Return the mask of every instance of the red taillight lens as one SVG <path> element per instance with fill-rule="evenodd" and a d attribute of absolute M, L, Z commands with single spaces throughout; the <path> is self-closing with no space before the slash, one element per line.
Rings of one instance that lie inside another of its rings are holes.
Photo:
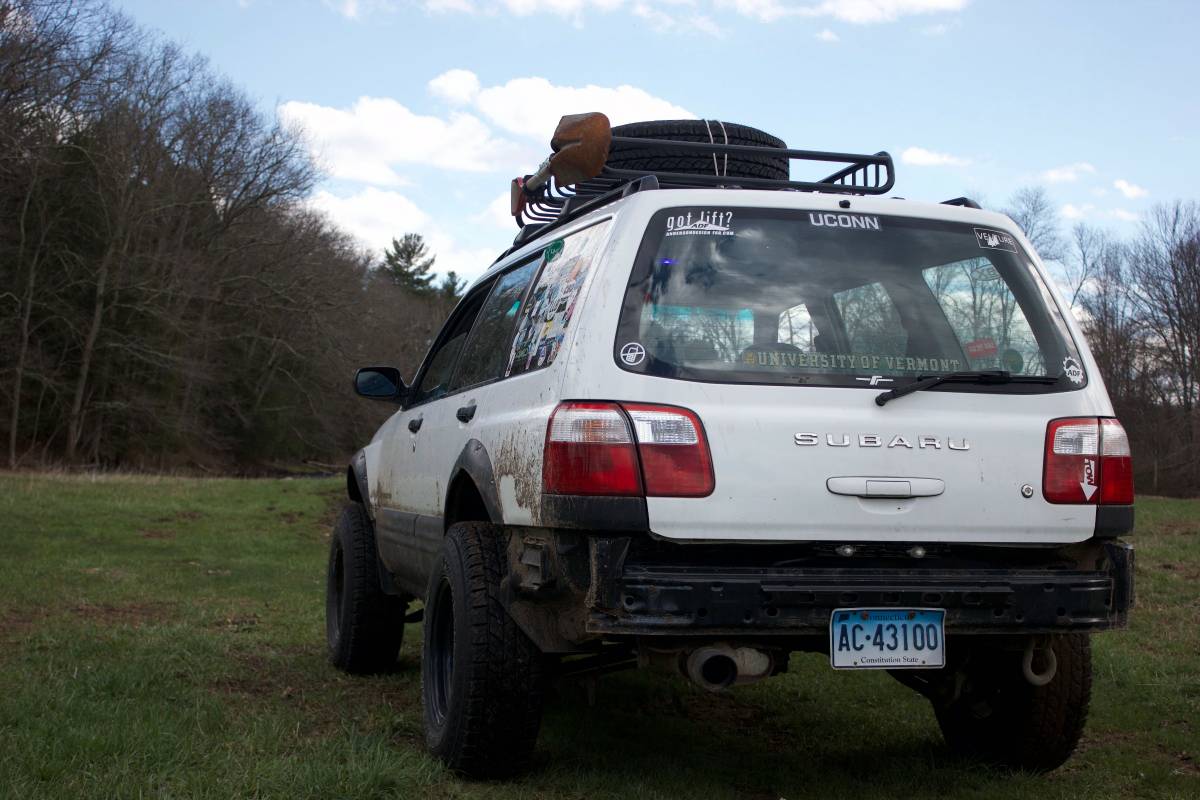
<path fill-rule="evenodd" d="M 642 494 L 637 453 L 624 412 L 614 403 L 569 402 L 561 404 L 553 413 L 549 422 L 543 462 L 543 491 L 550 494 L 637 496 Z"/>
<path fill-rule="evenodd" d="M 1048 502 L 1062 504 L 1128 504 L 1133 502 L 1132 466 L 1128 440 L 1123 428 L 1116 419 L 1081 418 L 1052 420 L 1047 427 L 1043 484 L 1043 495 Z"/>
<path fill-rule="evenodd" d="M 710 455 L 702 424 L 694 413 L 686 409 L 660 405 L 589 402 L 565 402 L 556 409 L 549 422 L 543 462 L 543 491 L 552 494 L 631 496 L 702 497 L 712 493 L 715 483 Z"/>
<path fill-rule="evenodd" d="M 1115 419 L 1101 419 L 1101 504 L 1131 504 L 1134 500 L 1134 490 L 1132 460 L 1128 437 L 1119 421 Z"/>
<path fill-rule="evenodd" d="M 696 415 L 689 410 L 676 407 L 625 403 L 624 407 L 632 420 L 640 454 L 647 496 L 680 497 L 703 497 L 712 493 L 715 483 L 711 459 L 702 424 Z"/>

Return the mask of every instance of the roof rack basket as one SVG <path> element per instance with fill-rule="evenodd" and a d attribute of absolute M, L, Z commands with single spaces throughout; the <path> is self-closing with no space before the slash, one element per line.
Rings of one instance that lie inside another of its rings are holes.
<path fill-rule="evenodd" d="M 525 208 L 515 217 L 520 227 L 530 224 L 538 228 L 551 223 L 559 223 L 634 191 L 656 188 L 717 188 L 800 191 L 860 195 L 882 195 L 893 189 L 895 177 L 892 158 L 886 151 L 870 155 L 676 140 L 613 136 L 611 142 L 646 149 L 658 149 L 670 151 L 688 150 L 714 155 L 714 166 L 720 154 L 748 154 L 801 161 L 840 165 L 839 169 L 824 178 L 814 181 L 782 180 L 734 176 L 698 174 L 620 169 L 606 166 L 597 177 L 571 186 L 559 186 L 552 179 L 526 195 Z M 522 231 L 518 239 L 527 239 L 531 232 Z"/>

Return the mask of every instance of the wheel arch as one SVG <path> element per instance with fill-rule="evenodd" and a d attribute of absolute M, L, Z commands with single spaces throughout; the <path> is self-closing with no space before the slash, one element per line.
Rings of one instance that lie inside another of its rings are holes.
<path fill-rule="evenodd" d="M 450 472 L 450 479 L 444 502 L 443 525 L 445 530 L 457 522 L 478 521 L 504 524 L 503 511 L 490 458 L 484 444 L 476 439 L 471 439 L 464 447 Z"/>

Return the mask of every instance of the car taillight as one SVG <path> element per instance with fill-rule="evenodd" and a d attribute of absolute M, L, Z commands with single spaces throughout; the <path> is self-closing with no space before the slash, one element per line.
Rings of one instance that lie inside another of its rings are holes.
<path fill-rule="evenodd" d="M 637 496 L 703 497 L 711 493 L 714 486 L 712 464 L 702 425 L 694 413 L 685 409 L 668 406 L 595 402 L 564 402 L 556 408 L 549 422 L 543 462 L 543 491 L 550 494 Z"/>
<path fill-rule="evenodd" d="M 715 483 L 710 455 L 702 424 L 696 415 L 689 410 L 677 407 L 637 404 L 624 404 L 633 423 L 639 451 L 647 496 L 676 497 L 703 497 L 712 493 Z"/>
<path fill-rule="evenodd" d="M 1043 495 L 1048 502 L 1062 504 L 1096 504 L 1115 505 L 1132 503 L 1134 498 L 1131 455 L 1127 435 L 1118 420 L 1109 418 L 1069 418 L 1051 421 L 1047 427 L 1043 481 Z"/>
<path fill-rule="evenodd" d="M 636 496 L 642 494 L 637 453 L 625 415 L 615 403 L 569 402 L 558 405 L 550 419 L 543 459 L 543 491 L 550 494 Z"/>

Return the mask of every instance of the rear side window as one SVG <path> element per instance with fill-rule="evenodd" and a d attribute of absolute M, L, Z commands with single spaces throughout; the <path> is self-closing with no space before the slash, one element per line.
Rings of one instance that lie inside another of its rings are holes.
<path fill-rule="evenodd" d="M 496 282 L 480 312 L 463 349 L 457 370 L 450 384 L 450 392 L 470 387 L 501 377 L 505 367 L 515 327 L 521 315 L 522 300 L 538 265 L 535 260 L 505 273 Z"/>
<path fill-rule="evenodd" d="M 447 324 L 445 332 L 427 359 L 428 366 L 424 369 L 412 391 L 408 405 L 413 405 L 441 398 L 448 393 L 450 379 L 456 363 L 486 296 L 486 291 L 478 291 L 468 296 Z"/>
<path fill-rule="evenodd" d="M 509 355 L 506 375 L 514 375 L 548 366 L 555 360 L 574 315 L 579 292 L 591 271 L 609 226 L 607 220 L 547 244 L 541 258 L 541 273 L 524 309 Z"/>
<path fill-rule="evenodd" d="M 685 207 L 661 210 L 651 219 L 630 275 L 612 354 L 619 367 L 640 374 L 709 382 L 872 387 L 882 378 L 895 387 L 923 376 L 973 369 L 1002 369 L 1031 380 L 989 385 L 957 384 L 946 390 L 1027 393 L 1071 390 L 1086 382 L 1079 357 L 1061 315 L 1029 259 L 1014 238 L 1003 232 L 961 223 L 900 217 L 774 209 Z"/>

